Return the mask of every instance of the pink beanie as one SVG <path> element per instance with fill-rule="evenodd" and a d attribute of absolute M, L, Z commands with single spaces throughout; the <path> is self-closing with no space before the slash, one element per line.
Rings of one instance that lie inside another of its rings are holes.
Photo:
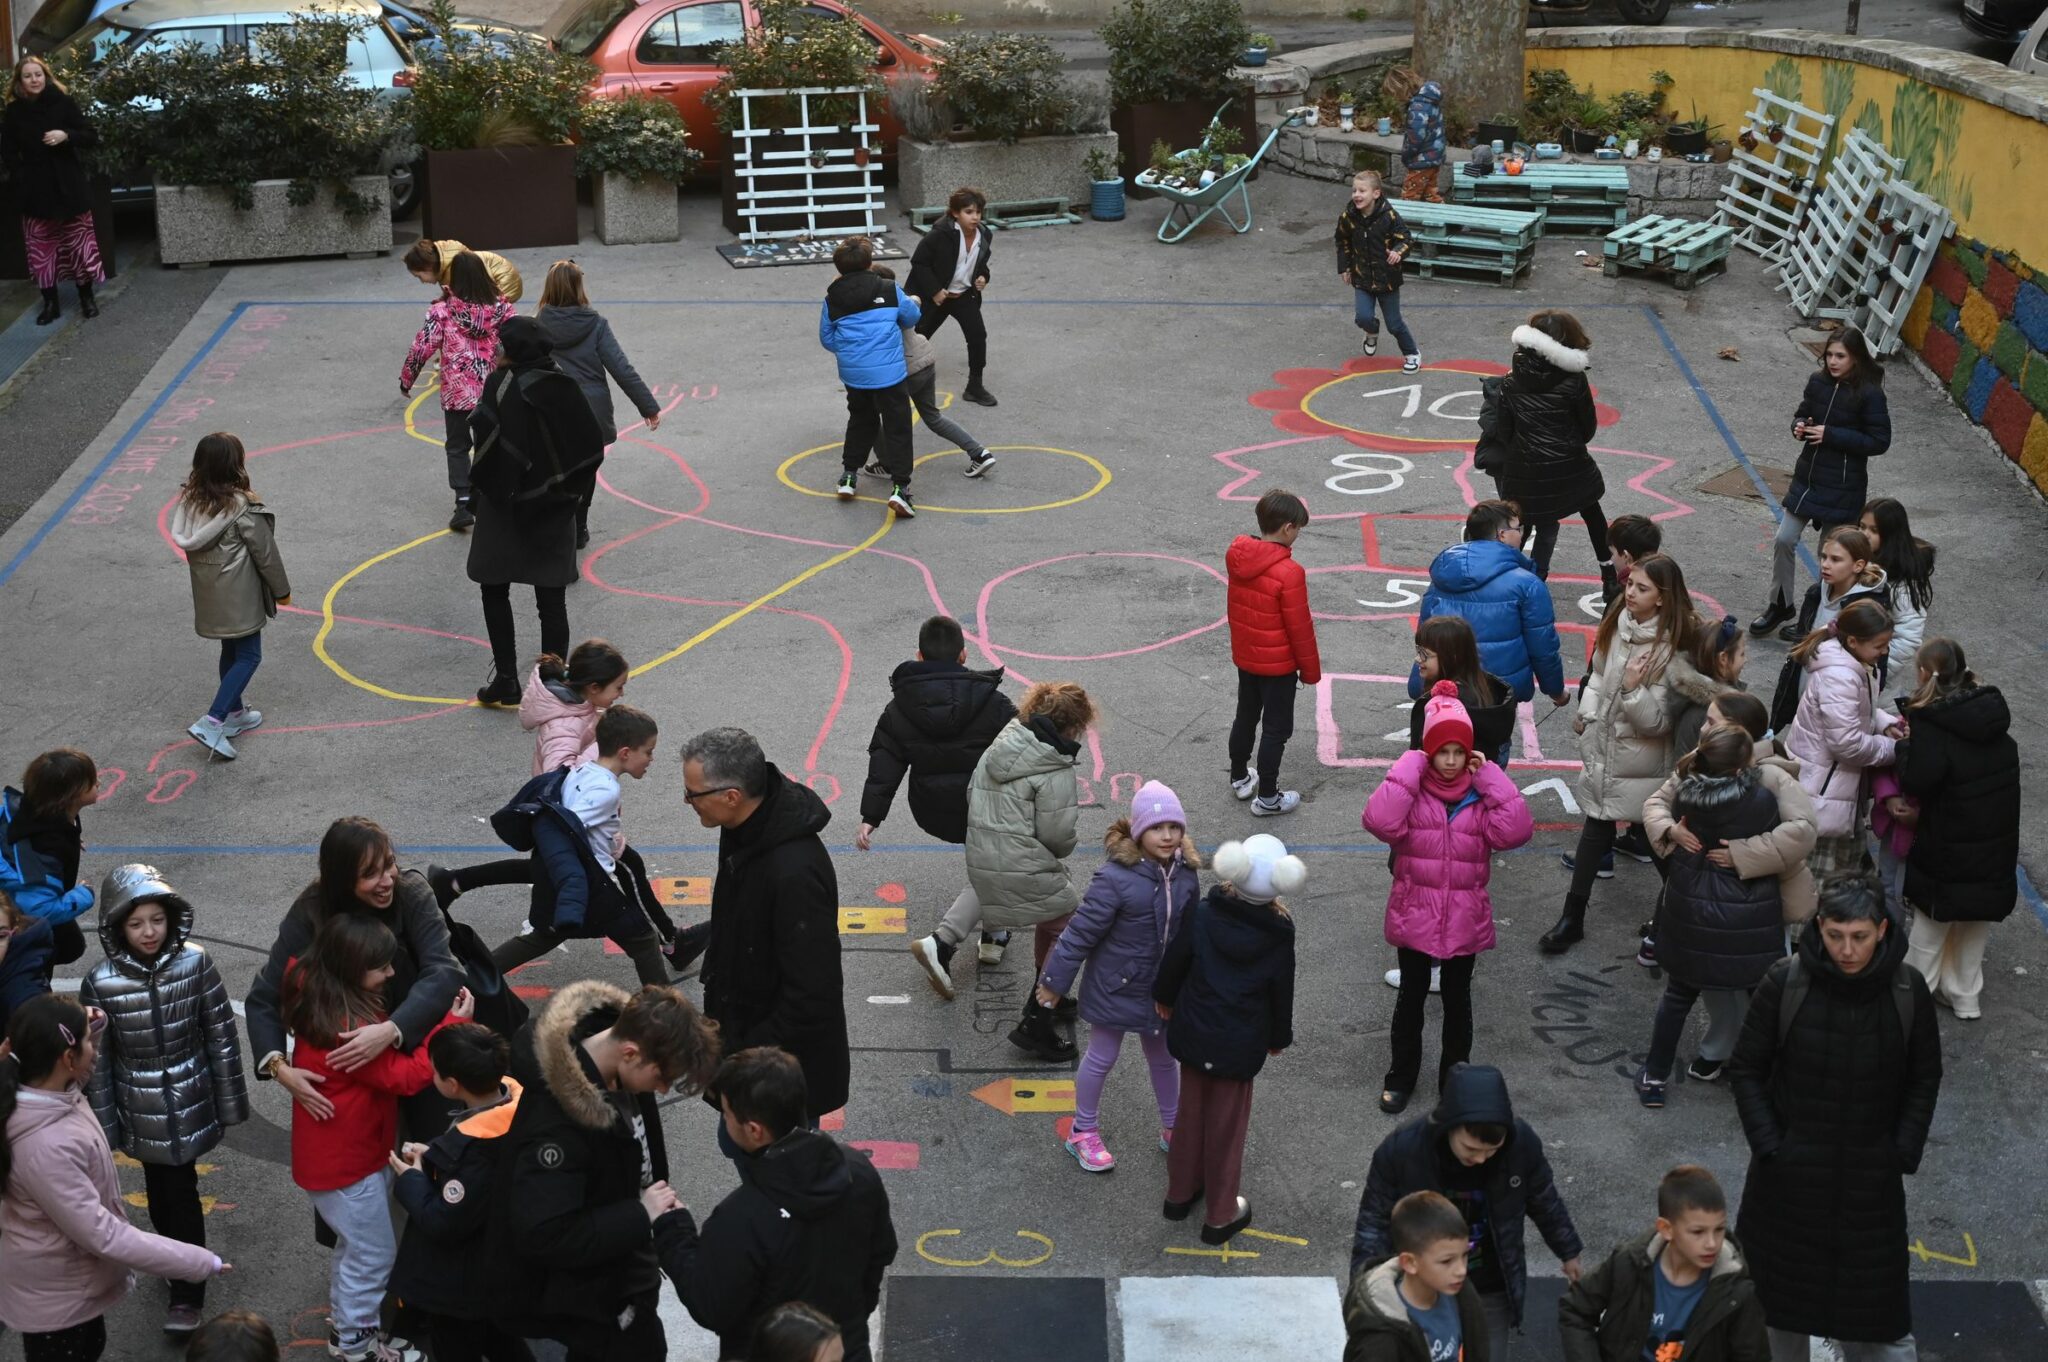
<path fill-rule="evenodd" d="M 1434 684 L 1425 706 L 1422 736 L 1422 750 L 1432 757 L 1444 744 L 1454 742 L 1470 751 L 1474 745 L 1474 734 L 1469 714 L 1458 698 L 1458 686 L 1450 680 L 1440 680 Z"/>
<path fill-rule="evenodd" d="M 1130 815 L 1131 835 L 1134 840 L 1152 827 L 1167 823 L 1180 824 L 1184 829 L 1187 822 L 1183 807 L 1176 794 L 1165 784 L 1155 780 L 1146 782 L 1134 796 Z"/>

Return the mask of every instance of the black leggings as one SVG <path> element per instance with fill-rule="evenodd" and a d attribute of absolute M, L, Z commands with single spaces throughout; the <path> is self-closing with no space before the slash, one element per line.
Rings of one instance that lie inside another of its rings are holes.
<path fill-rule="evenodd" d="M 22 1333 L 24 1362 L 96 1362 L 104 1355 L 107 1339 L 104 1316 L 97 1316 L 89 1320 L 62 1330 L 43 1333 Z"/>
<path fill-rule="evenodd" d="M 489 643 L 496 676 L 516 678 L 519 670 L 516 628 L 510 598 L 510 584 L 479 584 Z M 566 657 L 570 646 L 569 626 L 566 611 L 566 587 L 534 586 L 533 590 L 540 622 L 540 652 Z"/>
<path fill-rule="evenodd" d="M 153 1229 L 158 1235 L 204 1248 L 206 1241 L 203 1210 L 198 1191 L 196 1164 L 167 1165 L 143 1163 L 147 1208 Z M 206 1283 L 171 1279 L 169 1283 L 170 1301 L 174 1305 L 204 1306 Z"/>
<path fill-rule="evenodd" d="M 1382 1087 L 1391 1091 L 1412 1092 L 1417 1085 L 1422 1053 L 1422 1032 L 1432 966 L 1440 966 L 1443 1012 L 1442 1042 L 1438 1074 L 1438 1093 L 1452 1065 L 1469 1060 L 1474 1036 L 1470 988 L 1477 957 L 1470 954 L 1439 961 L 1422 952 L 1403 947 L 1396 950 L 1402 978 L 1392 1023 L 1392 1063 Z"/>
<path fill-rule="evenodd" d="M 1581 898 L 1589 898 L 1600 863 L 1613 849 L 1617 834 L 1616 822 L 1612 820 L 1588 818 L 1584 823 L 1574 855 L 1574 865 L 1569 894 Z M 1652 860 L 1661 878 L 1669 877 L 1668 861 L 1652 852 Z"/>
<path fill-rule="evenodd" d="M 1526 548 L 1533 533 L 1534 547 L 1529 550 L 1539 578 L 1547 578 L 1561 520 L 1532 520 L 1525 525 L 1524 542 Z M 1584 523 L 1596 563 L 1607 564 L 1612 556 L 1608 544 L 1608 523 L 1601 505 L 1596 502 L 1577 513 Z"/>

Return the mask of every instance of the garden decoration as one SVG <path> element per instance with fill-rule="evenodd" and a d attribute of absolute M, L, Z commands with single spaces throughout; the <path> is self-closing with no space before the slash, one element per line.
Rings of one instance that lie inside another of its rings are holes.
<path fill-rule="evenodd" d="M 1764 132 L 1776 125 L 1781 137 L 1768 148 L 1736 152 L 1728 159 L 1732 171 L 1711 221 L 1735 227 L 1735 243 L 1773 265 L 1781 261 L 1802 220 L 1822 156 L 1832 136 L 1836 119 L 1763 88 L 1754 88 L 1755 106 L 1743 115 L 1747 131 Z"/>
<path fill-rule="evenodd" d="M 1213 118 L 1202 146 L 1174 154 L 1161 164 L 1162 147 L 1154 146 L 1153 164 L 1136 178 L 1136 183 L 1167 198 L 1171 205 L 1157 232 L 1157 240 L 1170 244 L 1183 240 L 1212 215 L 1219 214 L 1238 235 L 1251 230 L 1253 214 L 1246 181 L 1283 129 L 1305 122 L 1311 111 L 1307 106 L 1292 109 L 1271 129 L 1256 151 L 1247 156 L 1230 150 L 1238 136 L 1236 129 L 1224 127 L 1220 119 L 1229 106 L 1228 100 Z M 1242 222 L 1230 212 L 1233 201 L 1242 208 Z"/>

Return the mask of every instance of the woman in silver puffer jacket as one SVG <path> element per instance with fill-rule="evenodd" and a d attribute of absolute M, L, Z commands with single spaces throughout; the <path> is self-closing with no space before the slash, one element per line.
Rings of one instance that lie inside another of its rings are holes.
<path fill-rule="evenodd" d="M 104 1010 L 108 1021 L 86 1094 L 112 1145 L 142 1163 L 149 1214 L 156 1233 L 203 1247 L 204 1221 L 197 1186 L 197 1160 L 221 1142 L 226 1127 L 246 1120 L 249 1112 L 241 1049 L 229 995 L 208 954 L 190 941 L 194 910 L 151 866 L 129 863 L 110 872 L 99 891 L 99 933 L 106 958 L 81 983 L 80 1002 Z M 183 1334 L 196 1329 L 203 1313 L 204 1283 L 172 1281 L 166 1331 Z"/>

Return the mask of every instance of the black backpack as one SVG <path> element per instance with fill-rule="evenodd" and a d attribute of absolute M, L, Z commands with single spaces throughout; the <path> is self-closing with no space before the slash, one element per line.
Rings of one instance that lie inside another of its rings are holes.
<path fill-rule="evenodd" d="M 1811 988 L 1811 979 L 1807 974 L 1801 957 L 1795 953 L 1790 959 L 1781 996 L 1778 1023 L 1778 1043 L 1781 1050 L 1788 1038 L 1797 1012 L 1806 1000 Z M 1916 1008 L 1911 976 L 1903 966 L 1894 976 L 1890 992 L 1899 1017 L 1903 1042 L 1910 1047 Z"/>

